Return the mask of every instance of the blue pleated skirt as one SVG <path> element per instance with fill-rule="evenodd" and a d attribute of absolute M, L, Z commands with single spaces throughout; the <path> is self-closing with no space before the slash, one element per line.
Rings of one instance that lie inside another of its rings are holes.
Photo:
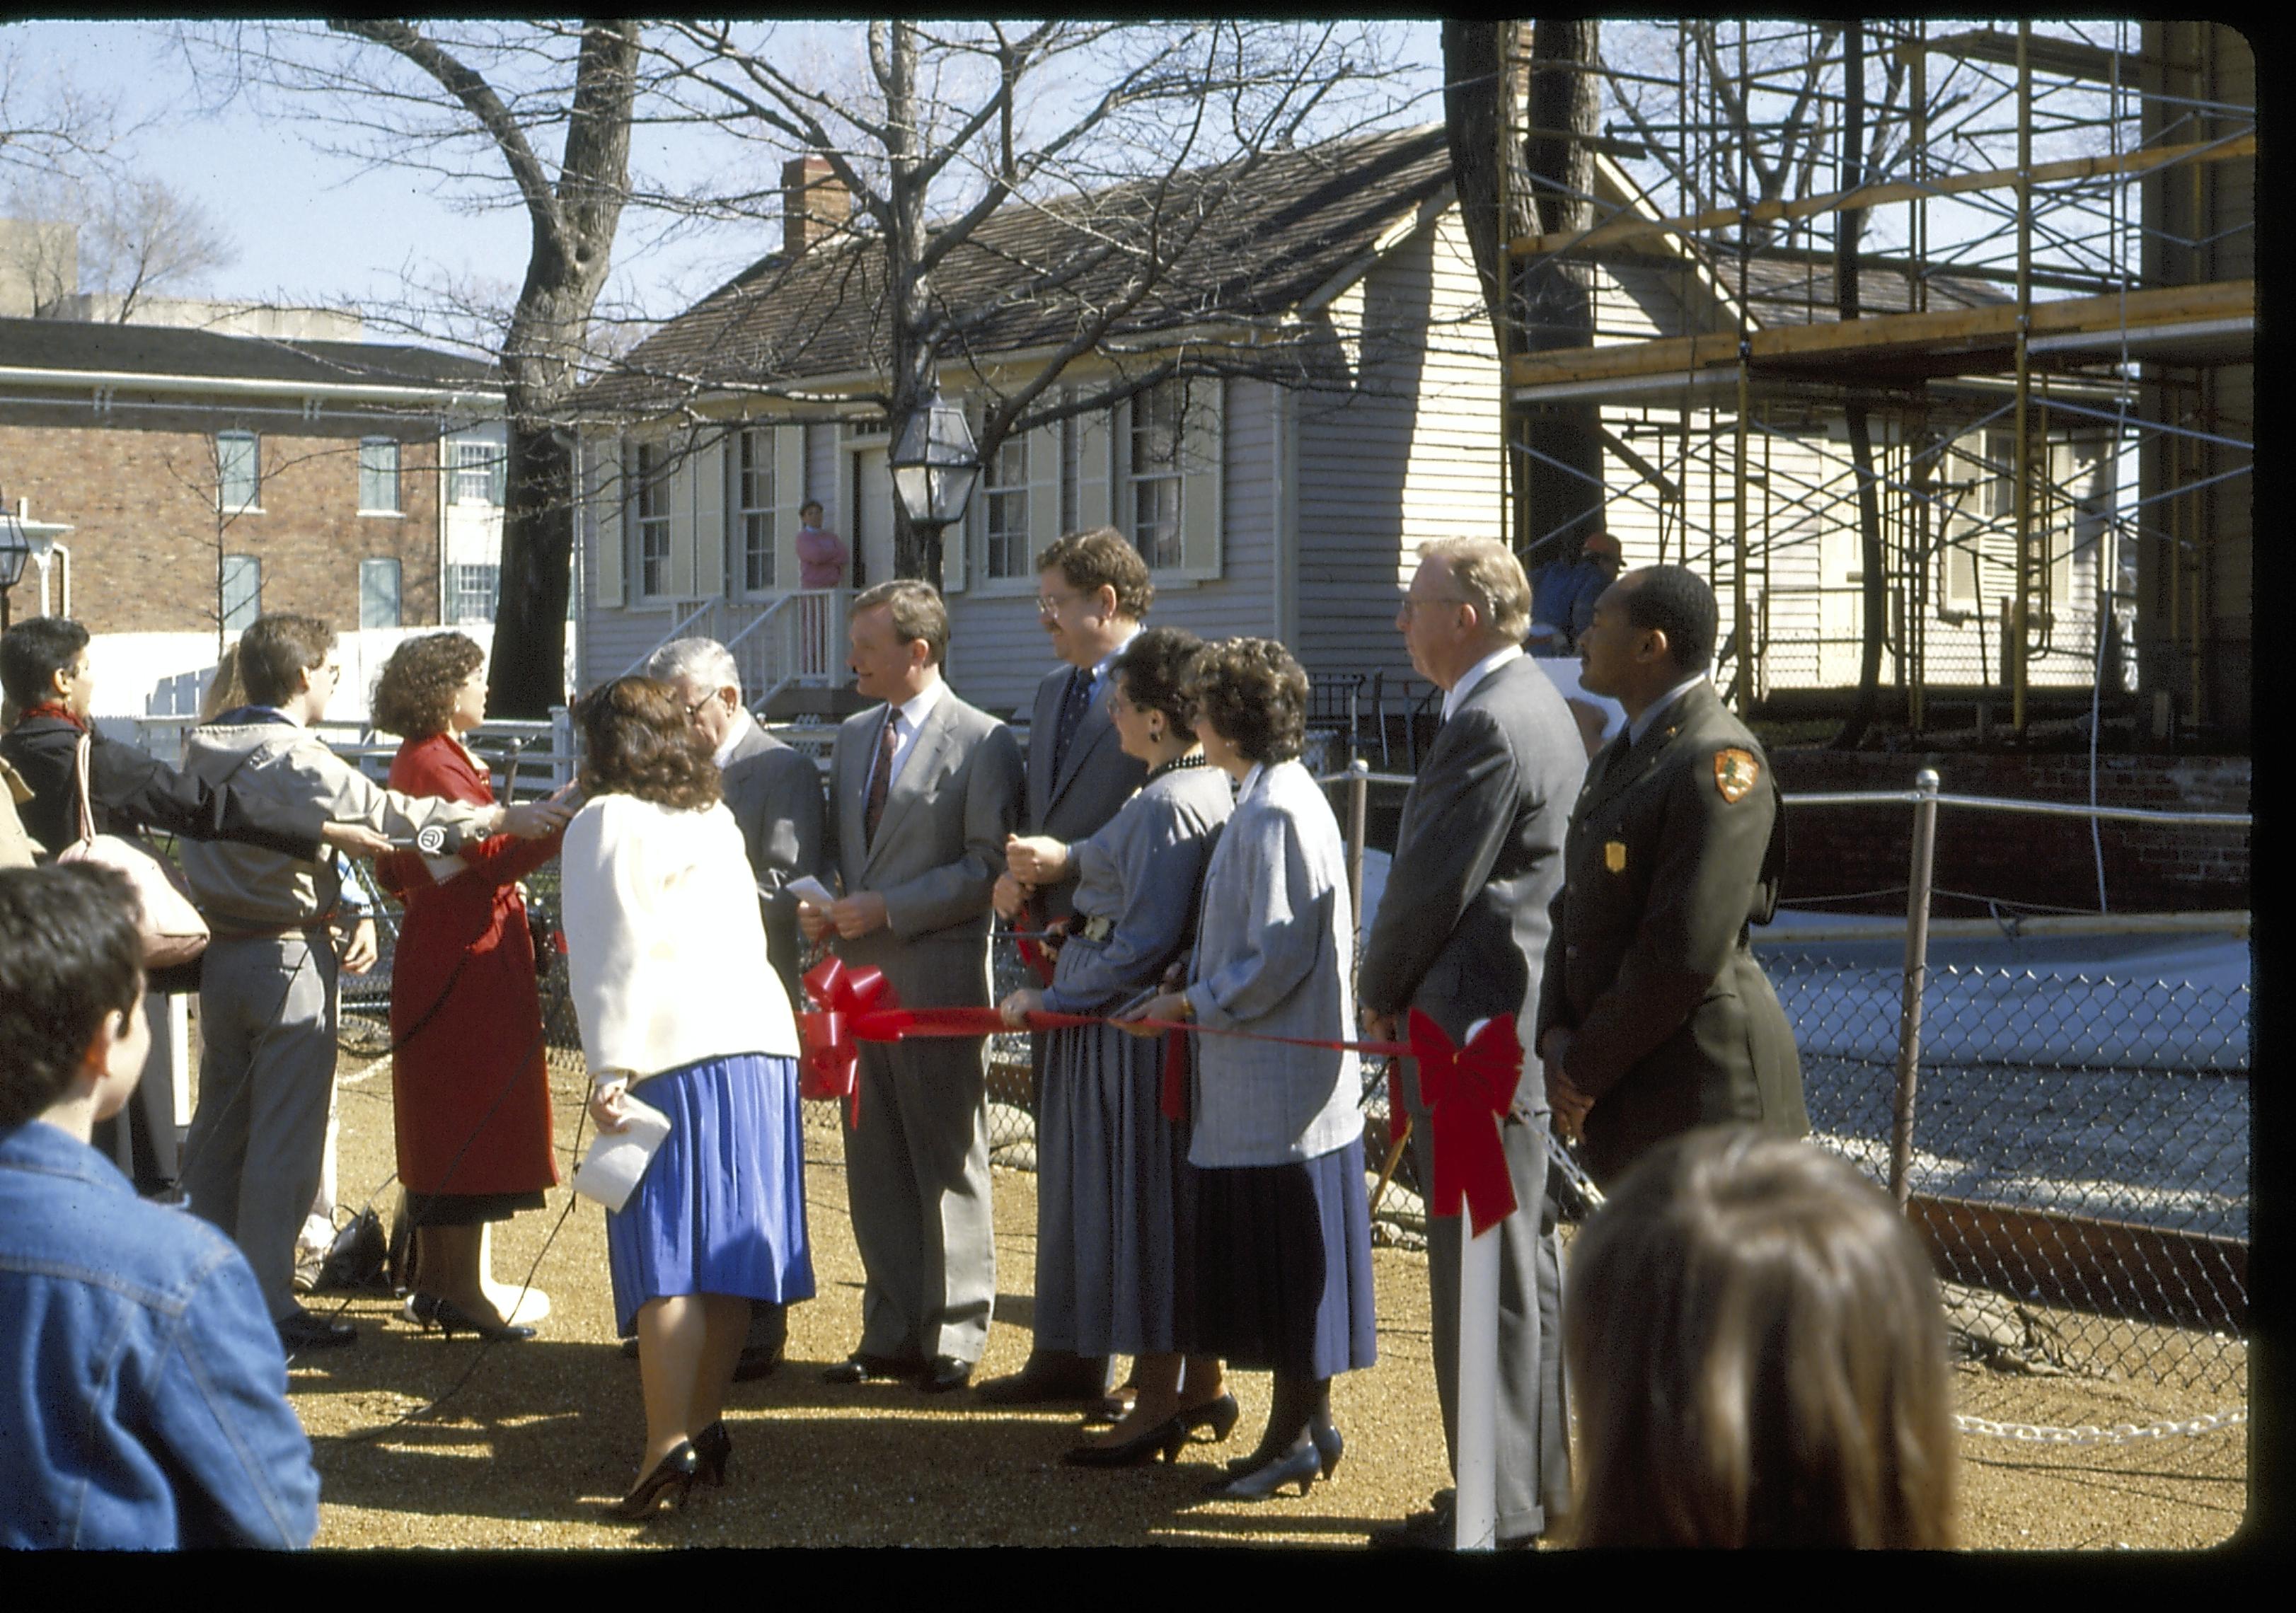
<path fill-rule="evenodd" d="M 1273 1166 L 1194 1169 L 1189 1180 L 1195 1196 L 1189 1350 L 1224 1357 L 1230 1365 L 1324 1379 L 1375 1363 L 1376 1325 L 1362 1141 L 1358 1138 L 1311 1160 Z"/>
<path fill-rule="evenodd" d="M 632 1090 L 635 1096 L 668 1115 L 671 1126 L 626 1207 L 606 1216 L 609 1262 L 619 1334 L 634 1335 L 637 1310 L 650 1299 L 676 1296 L 713 1294 L 786 1303 L 813 1298 L 815 1287 L 808 1240 L 796 1065 L 790 1058 L 742 1053 L 692 1064 L 644 1080 Z"/>

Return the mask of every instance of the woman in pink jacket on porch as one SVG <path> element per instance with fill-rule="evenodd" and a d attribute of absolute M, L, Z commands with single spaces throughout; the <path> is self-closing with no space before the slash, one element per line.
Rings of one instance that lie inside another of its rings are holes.
<path fill-rule="evenodd" d="M 848 548 L 835 533 L 819 527 L 824 508 L 818 501 L 808 501 L 800 507 L 800 527 L 795 540 L 800 568 L 800 587 L 807 589 L 835 588 L 843 585 L 848 558 Z"/>

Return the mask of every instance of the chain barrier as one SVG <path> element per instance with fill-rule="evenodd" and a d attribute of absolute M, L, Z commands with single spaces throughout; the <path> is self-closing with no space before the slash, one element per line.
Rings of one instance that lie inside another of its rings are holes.
<path fill-rule="evenodd" d="M 2069 1445 L 2117 1445 L 2144 1439 L 2200 1436 L 2226 1428 L 2245 1426 L 2248 1419 L 2244 1409 L 2234 1409 L 2182 1421 L 2166 1420 L 2148 1425 L 2121 1424 L 2108 1428 L 2088 1425 L 2066 1428 L 2001 1421 L 1958 1412 L 1953 1418 L 1958 1432 L 1966 1435 L 2004 1438 L 2021 1443 Z"/>

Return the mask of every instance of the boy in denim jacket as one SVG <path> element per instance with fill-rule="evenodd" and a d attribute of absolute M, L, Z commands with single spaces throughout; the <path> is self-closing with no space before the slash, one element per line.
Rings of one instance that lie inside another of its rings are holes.
<path fill-rule="evenodd" d="M 93 1125 L 121 1109 L 141 1073 L 149 1041 L 134 892 L 122 875 L 88 864 L 0 871 L 0 1548 L 304 1547 L 316 1532 L 318 1485 L 308 1440 L 285 1397 L 286 1376 L 279 1343 L 250 1268 L 232 1241 L 196 1216 L 137 1199 L 127 1179 L 87 1144 Z"/>

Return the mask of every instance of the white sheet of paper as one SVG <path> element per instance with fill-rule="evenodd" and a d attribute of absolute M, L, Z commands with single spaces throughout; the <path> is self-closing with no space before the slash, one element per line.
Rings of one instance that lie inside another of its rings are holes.
<path fill-rule="evenodd" d="M 469 869 L 469 864 L 458 855 L 443 857 L 424 857 L 425 868 L 435 883 L 443 884 Z"/>
<path fill-rule="evenodd" d="M 786 882 L 783 888 L 802 900 L 824 908 L 832 905 L 838 898 L 815 876 L 804 875 Z"/>
<path fill-rule="evenodd" d="M 621 1132 L 599 1134 L 586 1157 L 577 1167 L 570 1183 L 575 1191 L 597 1201 L 611 1212 L 624 1208 L 670 1127 L 668 1116 L 626 1092 L 621 1103 L 627 1124 Z"/>

